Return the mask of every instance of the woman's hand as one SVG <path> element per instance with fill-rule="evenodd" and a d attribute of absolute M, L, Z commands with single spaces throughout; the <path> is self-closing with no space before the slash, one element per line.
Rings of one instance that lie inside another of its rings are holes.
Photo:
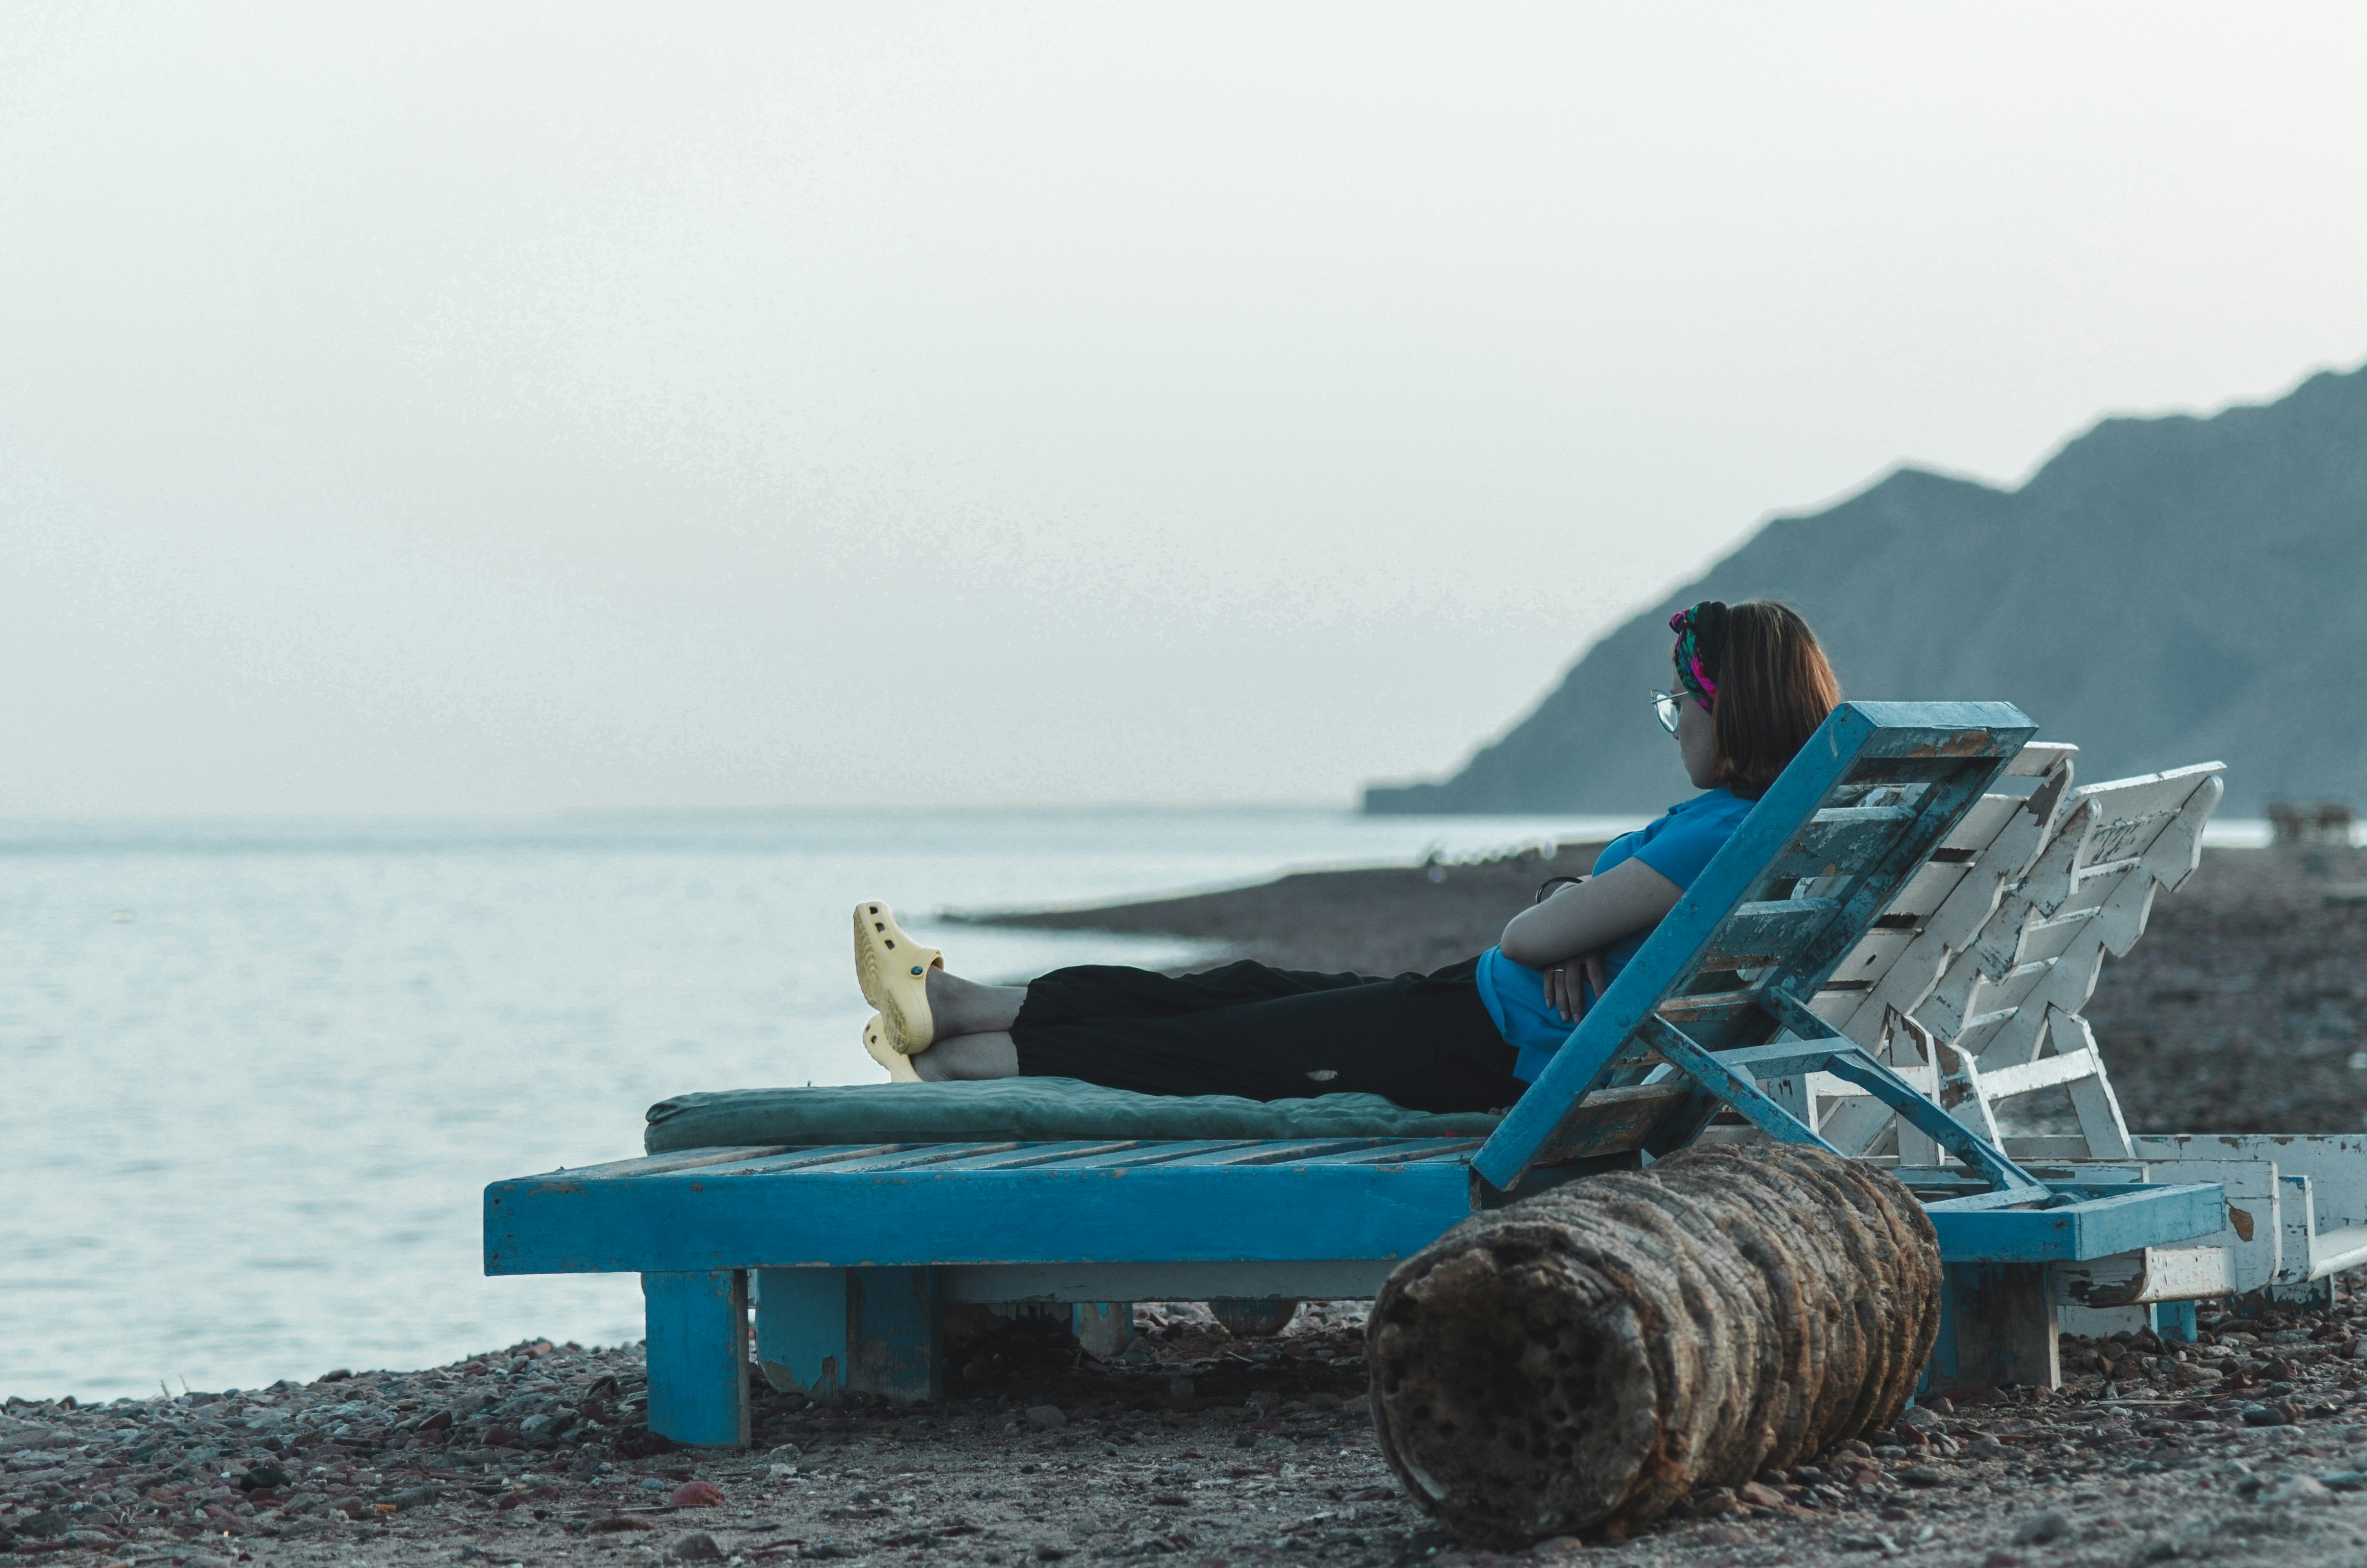
<path fill-rule="evenodd" d="M 1546 968 L 1543 971 L 1545 1001 L 1566 1021 L 1575 1023 L 1583 1017 L 1588 1006 L 1580 982 L 1590 985 L 1594 998 L 1600 1000 L 1606 985 L 1603 950 L 1597 949 Z"/>

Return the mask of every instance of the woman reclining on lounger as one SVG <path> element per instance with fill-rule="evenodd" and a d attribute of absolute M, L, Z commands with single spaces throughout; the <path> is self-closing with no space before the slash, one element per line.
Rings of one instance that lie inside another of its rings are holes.
<path fill-rule="evenodd" d="M 1672 618 L 1674 681 L 1653 699 L 1700 795 L 1604 847 L 1589 880 L 1563 884 L 1508 923 L 1497 948 L 1433 973 L 1387 978 L 1283 971 L 1248 960 L 1180 978 L 1117 965 L 1063 968 L 1018 987 L 971 983 L 946 971 L 940 954 L 906 937 L 884 903 L 858 904 L 854 920 L 858 980 L 878 1013 L 866 1028 L 865 1047 L 897 1080 L 971 1080 L 1023 1075 L 1066 1076 L 1126 1090 L 1171 1095 L 1226 1094 L 1265 1100 L 1341 1091 L 1372 1091 L 1410 1108 L 1448 1113 L 1508 1107 L 1536 1076 L 1590 1002 L 1643 942 L 1840 699 L 1838 684 L 1814 633 L 1792 609 L 1768 601 L 1704 602 Z"/>

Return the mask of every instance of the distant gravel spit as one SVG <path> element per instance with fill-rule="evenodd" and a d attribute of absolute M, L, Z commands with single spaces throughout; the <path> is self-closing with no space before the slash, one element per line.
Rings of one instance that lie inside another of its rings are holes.
<path fill-rule="evenodd" d="M 2156 901 L 2147 932 L 2126 960 L 2108 960 L 2088 1009 L 2130 1125 L 2141 1131 L 2361 1131 L 2367 1114 L 2367 854 L 2213 848 L 2185 885 Z M 1492 946 L 1509 917 L 1530 902 L 1543 878 L 1586 871 L 1600 846 L 1563 846 L 1550 860 L 1533 851 L 1482 862 L 1301 873 L 1249 888 L 1096 909 L 971 917 L 999 925 L 1185 937 L 1287 968 L 1386 974 L 1436 969 Z M 2048 1109 L 2035 1095 L 2019 1111 L 2044 1119 Z"/>

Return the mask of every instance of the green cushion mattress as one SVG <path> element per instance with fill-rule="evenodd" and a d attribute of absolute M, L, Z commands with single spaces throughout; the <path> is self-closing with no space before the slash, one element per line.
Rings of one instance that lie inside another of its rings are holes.
<path fill-rule="evenodd" d="M 648 1110 L 644 1147 L 650 1154 L 715 1146 L 1036 1142 L 1102 1139 L 1161 1140 L 1486 1136 L 1501 1119 L 1497 1113 L 1437 1114 L 1407 1109 L 1377 1095 L 1347 1093 L 1263 1102 L 1226 1096 L 1182 1096 L 1143 1095 L 1058 1077 L 1015 1077 L 992 1081 L 762 1089 L 686 1094 L 657 1103 Z"/>

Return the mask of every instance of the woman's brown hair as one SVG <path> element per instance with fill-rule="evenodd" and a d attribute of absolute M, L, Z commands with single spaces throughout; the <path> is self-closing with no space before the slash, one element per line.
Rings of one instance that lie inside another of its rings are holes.
<path fill-rule="evenodd" d="M 1774 601 L 1749 600 L 1727 606 L 1704 603 L 1685 615 L 1696 624 L 1722 619 L 1714 656 L 1702 658 L 1716 688 L 1711 707 L 1717 784 L 1748 800 L 1761 796 L 1841 699 L 1838 679 L 1813 631 L 1794 609 Z"/>

